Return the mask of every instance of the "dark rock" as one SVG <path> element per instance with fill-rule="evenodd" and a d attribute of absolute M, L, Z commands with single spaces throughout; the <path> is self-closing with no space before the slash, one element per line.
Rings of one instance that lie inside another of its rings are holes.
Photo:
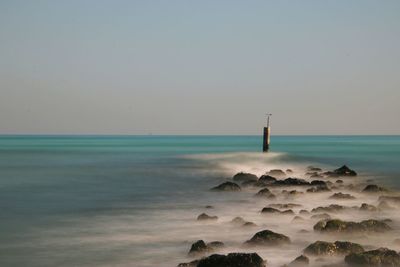
<path fill-rule="evenodd" d="M 221 184 L 211 189 L 211 190 L 216 191 L 239 191 L 241 190 L 240 186 L 235 183 L 231 182 L 225 182 Z"/>
<path fill-rule="evenodd" d="M 326 186 L 320 185 L 318 186 L 317 186 L 310 188 L 306 190 L 309 193 L 315 193 L 328 192 L 332 191 L 325 185 Z"/>
<path fill-rule="evenodd" d="M 293 170 L 290 169 L 286 169 L 286 173 L 290 174 L 293 173 Z"/>
<path fill-rule="evenodd" d="M 201 221 L 208 220 L 216 220 L 219 218 L 216 216 L 210 216 L 205 213 L 200 214 L 197 218 L 197 220 L 203 220 Z"/>
<path fill-rule="evenodd" d="M 214 241 L 207 243 L 207 246 L 213 250 L 214 250 L 214 251 L 222 248 L 226 245 L 223 242 L 219 241 Z"/>
<path fill-rule="evenodd" d="M 271 193 L 271 191 L 267 188 L 265 188 L 259 191 L 259 192 L 254 195 L 257 197 L 262 197 L 270 199 L 275 199 L 276 197 L 275 195 Z"/>
<path fill-rule="evenodd" d="M 197 267 L 265 267 L 265 263 L 263 259 L 256 253 L 229 253 L 228 255 L 224 255 L 214 254 L 208 257 L 202 259 L 198 262 Z"/>
<path fill-rule="evenodd" d="M 207 209 L 213 209 L 215 207 L 211 205 L 208 205 L 204 207 Z"/>
<path fill-rule="evenodd" d="M 360 208 L 361 211 L 369 211 L 374 212 L 379 210 L 374 206 L 366 203 L 362 203 L 362 204 Z"/>
<path fill-rule="evenodd" d="M 322 169 L 317 167 L 312 166 L 308 166 L 307 169 L 309 171 L 318 171 L 316 172 L 321 171 L 322 171 Z"/>
<path fill-rule="evenodd" d="M 323 220 L 314 225 L 314 230 L 322 232 L 341 232 L 345 233 L 360 232 L 386 232 L 392 229 L 384 222 L 376 220 L 367 220 L 359 222 L 344 221 L 336 219 L 331 220 Z"/>
<path fill-rule="evenodd" d="M 303 205 L 292 203 L 287 203 L 283 204 L 277 203 L 279 204 L 271 204 L 267 206 L 280 209 L 291 209 L 293 208 L 300 207 Z"/>
<path fill-rule="evenodd" d="M 352 170 L 345 165 L 343 165 L 343 166 L 339 168 L 334 170 L 333 173 L 338 174 L 340 176 L 357 176 L 357 173 L 353 170 Z"/>
<path fill-rule="evenodd" d="M 305 209 L 299 211 L 300 216 L 301 215 L 308 215 L 311 213 L 307 210 L 303 210 Z"/>
<path fill-rule="evenodd" d="M 319 180 L 313 180 L 310 184 L 314 186 L 315 185 L 319 186 L 323 186 L 327 187 L 327 183 L 325 181 Z"/>
<path fill-rule="evenodd" d="M 308 186 L 311 184 L 303 179 L 295 178 L 288 178 L 283 180 L 278 180 L 273 183 L 273 185 L 280 186 Z"/>
<path fill-rule="evenodd" d="M 366 186 L 362 191 L 362 192 L 367 193 L 374 193 L 385 192 L 388 190 L 382 187 L 380 187 L 374 184 L 370 184 Z"/>
<path fill-rule="evenodd" d="M 233 180 L 236 181 L 240 182 L 249 181 L 254 180 L 252 181 L 257 181 L 258 179 L 259 178 L 255 175 L 250 173 L 239 172 L 233 176 Z"/>
<path fill-rule="evenodd" d="M 270 213 L 286 215 L 293 215 L 294 213 L 291 209 L 282 211 L 279 210 L 271 207 L 266 207 L 262 209 L 261 213 Z"/>
<path fill-rule="evenodd" d="M 251 222 L 246 222 L 241 226 L 246 227 L 256 227 L 257 225 L 255 223 Z"/>
<path fill-rule="evenodd" d="M 271 170 L 267 173 L 265 173 L 271 176 L 280 177 L 286 176 L 286 173 L 279 169 L 275 169 Z"/>
<path fill-rule="evenodd" d="M 305 219 L 300 216 L 295 216 L 292 220 L 292 222 L 298 222 L 305 221 L 303 220 Z"/>
<path fill-rule="evenodd" d="M 199 262 L 199 260 L 195 260 L 187 263 L 181 263 L 176 266 L 178 267 L 197 267 L 197 266 Z"/>
<path fill-rule="evenodd" d="M 274 182 L 278 180 L 274 177 L 269 175 L 263 175 L 258 179 L 258 183 L 261 183 L 267 185 L 274 183 Z"/>
<path fill-rule="evenodd" d="M 340 241 L 337 241 L 333 243 L 329 242 L 321 241 L 317 241 L 307 246 L 309 247 L 305 248 L 304 253 L 307 255 L 319 256 L 324 255 L 346 255 L 352 253 L 357 253 L 364 252 L 364 248 L 360 245 L 356 243 Z"/>
<path fill-rule="evenodd" d="M 326 171 L 328 172 L 325 172 L 322 174 L 330 178 L 340 177 L 340 175 L 331 171 Z"/>
<path fill-rule="evenodd" d="M 272 246 L 279 245 L 288 244 L 291 242 L 289 238 L 290 237 L 285 236 L 285 235 L 273 232 L 269 230 L 265 230 L 258 232 L 249 240 L 244 243 L 248 245 L 267 246 Z"/>
<path fill-rule="evenodd" d="M 324 176 L 320 174 L 314 174 L 310 175 L 310 178 L 323 178 Z"/>
<path fill-rule="evenodd" d="M 400 267 L 400 255 L 396 251 L 385 248 L 379 248 L 381 249 L 374 250 L 358 253 L 354 253 L 350 254 L 345 257 L 345 262 L 351 266 L 380 267 L 384 266 L 387 267 Z"/>
<path fill-rule="evenodd" d="M 345 206 L 335 204 L 331 204 L 331 205 L 323 207 L 318 207 L 311 210 L 311 212 L 331 212 L 335 213 L 336 212 L 340 212 L 349 209 L 348 207 L 343 207 Z"/>
<path fill-rule="evenodd" d="M 307 257 L 303 255 L 300 256 L 295 259 L 290 263 L 286 266 L 291 267 L 300 267 L 309 265 L 309 261 L 308 257 Z"/>
<path fill-rule="evenodd" d="M 355 197 L 349 194 L 345 194 L 340 192 L 339 193 L 335 193 L 328 198 L 332 199 L 336 199 L 347 200 L 355 199 Z"/>
<path fill-rule="evenodd" d="M 337 180 L 336 179 L 336 183 L 341 184 L 343 183 L 343 180 L 339 180 L 341 179 Z"/>
<path fill-rule="evenodd" d="M 199 240 L 192 244 L 192 245 L 189 252 L 190 255 L 199 254 L 203 254 L 208 252 L 211 251 L 210 246 L 209 248 L 203 240 Z"/>
<path fill-rule="evenodd" d="M 246 187 L 255 187 L 259 186 L 258 182 L 253 180 L 247 180 L 249 181 L 245 181 L 241 183 L 241 186 Z"/>

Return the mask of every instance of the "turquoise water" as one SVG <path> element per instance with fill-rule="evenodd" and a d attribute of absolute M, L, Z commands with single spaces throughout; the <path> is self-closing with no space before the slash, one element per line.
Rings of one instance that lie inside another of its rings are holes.
<path fill-rule="evenodd" d="M 235 155 L 235 164 L 245 166 L 250 159 L 237 152 L 260 152 L 262 136 L 0 136 L 0 266 L 59 266 L 128 265 L 132 261 L 140 260 L 147 246 L 155 246 L 151 242 L 115 241 L 117 236 L 131 235 L 148 228 L 134 228 L 146 221 L 158 220 L 153 215 L 171 208 L 178 213 L 207 201 L 201 192 L 209 187 L 215 180 L 226 175 L 225 170 L 215 168 L 211 155 Z M 400 188 L 400 136 L 272 136 L 271 154 L 277 153 L 280 162 L 284 161 L 288 164 L 320 164 L 328 166 L 347 164 L 358 171 L 375 177 L 385 184 Z M 140 266 L 158 266 L 152 262 L 143 261 Z M 200 154 L 208 155 L 207 161 L 196 158 Z M 128 221 L 130 226 L 114 227 Z"/>

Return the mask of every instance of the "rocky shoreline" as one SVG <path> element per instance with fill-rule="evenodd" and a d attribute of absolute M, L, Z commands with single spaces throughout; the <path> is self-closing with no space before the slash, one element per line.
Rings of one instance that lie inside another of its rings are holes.
<path fill-rule="evenodd" d="M 270 249 L 280 248 L 284 250 L 293 243 L 305 243 L 309 240 L 308 244 L 298 251 L 298 258 L 287 259 L 287 263 L 279 266 L 320 266 L 329 267 L 352 266 L 381 266 L 400 267 L 400 255 L 395 249 L 400 243 L 397 218 L 391 218 L 390 214 L 398 214 L 400 206 L 400 196 L 399 192 L 385 188 L 378 184 L 358 179 L 358 174 L 345 165 L 335 170 L 324 170 L 318 167 L 310 166 L 303 170 L 304 174 L 295 173 L 290 169 L 283 170 L 279 169 L 270 170 L 259 177 L 255 174 L 240 172 L 224 182 L 211 188 L 217 194 L 236 194 L 242 191 L 253 193 L 253 197 L 265 202 L 265 207 L 258 212 L 264 221 L 278 220 L 277 228 L 284 227 L 305 226 L 297 232 L 304 235 L 301 240 L 297 237 L 292 237 L 283 232 L 265 228 L 268 224 L 260 225 L 239 216 L 235 217 L 230 221 L 222 222 L 241 229 L 249 229 L 262 228 L 254 231 L 247 240 L 242 240 L 243 251 L 231 250 L 229 246 L 222 240 L 208 242 L 201 240 L 194 241 L 188 251 L 187 257 L 193 259 L 177 266 L 182 267 L 257 267 L 270 266 L 268 258 L 260 257 L 261 253 Z M 213 214 L 214 205 L 219 203 L 211 203 L 205 207 L 206 211 L 199 214 L 197 218 L 198 223 L 219 223 L 218 214 Z M 385 247 L 371 245 L 367 240 L 373 237 L 379 240 L 383 239 L 385 244 L 393 244 L 393 248 L 389 246 Z M 312 197 L 313 208 L 306 208 L 301 204 L 308 196 Z M 312 242 L 306 237 L 311 233 L 319 239 Z M 348 220 L 352 218 L 366 218 L 362 220 Z M 330 205 L 318 205 L 330 201 Z M 279 220 L 280 216 L 285 219 Z M 326 240 L 335 240 L 331 242 Z"/>

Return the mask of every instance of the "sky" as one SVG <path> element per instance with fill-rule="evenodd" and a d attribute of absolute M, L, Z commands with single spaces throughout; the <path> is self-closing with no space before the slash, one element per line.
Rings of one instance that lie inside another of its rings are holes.
<path fill-rule="evenodd" d="M 56 1 L 39 1 L 0 0 L 0 134 L 230 134 L 234 135 L 261 134 L 266 120 L 265 113 L 272 113 L 271 124 L 272 135 L 322 134 L 400 134 L 400 1 L 339 0 L 335 1 L 206 1 L 100 1 Z"/>

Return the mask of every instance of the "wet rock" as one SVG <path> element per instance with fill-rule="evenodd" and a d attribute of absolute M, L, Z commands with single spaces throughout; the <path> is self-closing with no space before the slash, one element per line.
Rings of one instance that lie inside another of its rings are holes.
<path fill-rule="evenodd" d="M 319 180 L 315 180 L 311 181 L 310 185 L 323 186 L 327 187 L 327 183 L 325 181 Z"/>
<path fill-rule="evenodd" d="M 255 175 L 250 173 L 240 172 L 233 176 L 233 180 L 236 181 L 241 182 L 253 180 L 253 181 L 257 181 L 258 179 L 259 178 Z"/>
<path fill-rule="evenodd" d="M 320 174 L 317 173 L 315 174 L 310 175 L 310 178 L 323 178 L 324 176 Z"/>
<path fill-rule="evenodd" d="M 276 233 L 272 231 L 268 230 L 265 230 L 258 232 L 249 240 L 244 243 L 248 245 L 265 246 L 272 246 L 279 245 L 288 244 L 291 242 L 289 237 L 286 236 L 282 234 Z"/>
<path fill-rule="evenodd" d="M 302 215 L 308 215 L 311 213 L 308 211 L 303 209 L 299 211 L 299 214 Z"/>
<path fill-rule="evenodd" d="M 357 173 L 353 170 L 352 170 L 345 165 L 343 165 L 343 166 L 339 168 L 334 170 L 333 173 L 334 173 L 340 176 L 357 176 Z"/>
<path fill-rule="evenodd" d="M 293 173 L 293 170 L 290 169 L 286 169 L 286 173 L 291 174 Z"/>
<path fill-rule="evenodd" d="M 290 209 L 298 207 L 302 207 L 302 205 L 293 203 L 287 203 L 283 204 L 280 203 L 276 204 L 271 204 L 267 206 L 280 209 Z"/>
<path fill-rule="evenodd" d="M 208 205 L 204 207 L 207 209 L 213 209 L 215 207 L 211 205 Z"/>
<path fill-rule="evenodd" d="M 342 184 L 343 184 L 343 180 L 339 179 L 335 181 L 337 182 L 335 183 Z"/>
<path fill-rule="evenodd" d="M 302 229 L 297 232 L 299 233 L 306 234 L 311 232 L 305 229 Z"/>
<path fill-rule="evenodd" d="M 304 220 L 304 218 L 300 216 L 295 216 L 292 220 L 292 222 L 303 222 Z"/>
<path fill-rule="evenodd" d="M 295 213 L 290 209 L 282 211 L 279 210 L 271 207 L 266 207 L 262 209 L 261 213 L 265 214 L 267 213 L 271 213 L 285 215 L 292 215 Z"/>
<path fill-rule="evenodd" d="M 255 187 L 259 186 L 258 182 L 253 180 L 247 180 L 249 181 L 245 181 L 241 183 L 241 186 L 246 187 Z"/>
<path fill-rule="evenodd" d="M 189 252 L 189 255 L 199 254 L 203 254 L 208 252 L 211 251 L 211 248 L 207 246 L 205 242 L 203 240 L 199 240 L 192 244 L 192 245 Z"/>
<path fill-rule="evenodd" d="M 197 266 L 199 262 L 199 260 L 195 260 L 187 263 L 181 263 L 176 266 L 178 267 L 197 267 Z"/>
<path fill-rule="evenodd" d="M 197 218 L 197 220 L 204 221 L 209 221 L 209 220 L 213 221 L 218 219 L 218 217 L 216 216 L 210 216 L 205 213 L 200 214 Z"/>
<path fill-rule="evenodd" d="M 323 207 L 318 207 L 311 210 L 311 212 L 317 213 L 315 212 L 329 212 L 334 213 L 343 211 L 350 208 L 341 205 L 335 204 L 331 204 L 331 205 Z"/>
<path fill-rule="evenodd" d="M 318 256 L 331 255 L 329 256 L 338 255 L 346 255 L 352 253 L 359 253 L 364 252 L 364 248 L 360 245 L 356 243 L 341 241 L 337 241 L 333 243 L 329 242 L 321 241 L 316 241 L 304 249 L 304 253 L 307 255 Z"/>
<path fill-rule="evenodd" d="M 213 250 L 214 251 L 222 248 L 226 245 L 222 242 L 220 241 L 213 241 L 208 243 L 207 242 L 207 246 Z"/>
<path fill-rule="evenodd" d="M 322 232 L 340 232 L 344 233 L 361 232 L 385 232 L 391 230 L 390 226 L 389 226 L 384 222 L 376 220 L 367 220 L 359 222 L 344 221 L 336 219 L 330 220 L 323 220 L 314 225 L 314 230 Z"/>
<path fill-rule="evenodd" d="M 246 221 L 241 217 L 235 217 L 235 218 L 231 220 L 231 222 L 232 224 L 241 225 L 245 223 Z"/>
<path fill-rule="evenodd" d="M 328 198 L 332 199 L 345 200 L 351 200 L 356 198 L 350 194 L 338 192 L 339 193 L 335 193 Z"/>
<path fill-rule="evenodd" d="M 254 195 L 257 197 L 262 197 L 270 199 L 274 199 L 277 197 L 267 188 L 265 188 L 259 191 L 259 192 Z"/>
<path fill-rule="evenodd" d="M 288 178 L 283 180 L 278 180 L 273 183 L 273 185 L 280 186 L 307 186 L 311 184 L 303 179 L 295 178 Z"/>
<path fill-rule="evenodd" d="M 350 254 L 345 257 L 345 262 L 350 265 L 353 266 L 378 267 L 383 267 L 381 266 L 392 267 L 396 267 L 400 266 L 400 255 L 396 251 L 385 248 L 380 248 L 380 249 L 368 251 L 360 253 L 354 253 Z"/>
<path fill-rule="evenodd" d="M 307 257 L 303 255 L 300 256 L 295 259 L 290 263 L 287 265 L 284 266 L 291 267 L 300 267 L 307 266 L 309 265 L 309 261 L 308 257 Z"/>
<path fill-rule="evenodd" d="M 256 253 L 229 253 L 228 255 L 224 255 L 214 254 L 208 257 L 202 259 L 198 261 L 197 267 L 254 267 L 265 267 L 265 261 Z"/>
<path fill-rule="evenodd" d="M 366 203 L 362 203 L 361 207 L 360 208 L 361 211 L 367 211 L 374 212 L 379 210 L 374 206 Z"/>
<path fill-rule="evenodd" d="M 216 191 L 239 191 L 241 190 L 240 186 L 235 183 L 231 182 L 225 182 L 221 184 L 211 189 L 211 190 Z"/>
<path fill-rule="evenodd" d="M 278 180 L 274 177 L 269 175 L 263 175 L 258 179 L 258 183 L 261 183 L 267 185 L 272 184 Z"/>
<path fill-rule="evenodd" d="M 286 176 L 286 173 L 279 169 L 275 169 L 271 170 L 267 173 L 266 174 L 271 176 L 278 177 L 282 177 Z"/>
<path fill-rule="evenodd" d="M 362 192 L 367 193 L 374 193 L 385 192 L 388 190 L 384 188 L 376 185 L 374 184 L 370 184 L 366 186 L 362 191 Z"/>

